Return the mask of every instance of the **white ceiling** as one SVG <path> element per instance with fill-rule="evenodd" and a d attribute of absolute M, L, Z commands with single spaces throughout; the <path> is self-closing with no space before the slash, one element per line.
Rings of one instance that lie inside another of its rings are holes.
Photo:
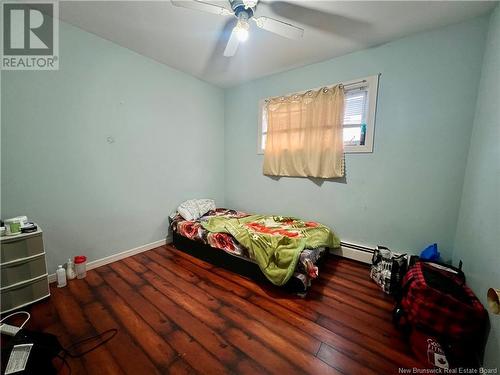
<path fill-rule="evenodd" d="M 484 1 L 350 1 L 260 1 L 256 15 L 264 15 L 287 21 L 305 29 L 304 39 L 300 40 L 289 40 L 259 29 L 252 24 L 248 41 L 241 45 L 235 57 L 227 58 L 222 55 L 234 19 L 172 6 L 169 0 L 161 1 L 64 1 L 60 3 L 60 16 L 62 20 L 165 64 L 222 87 L 227 87 L 264 76 L 321 61 L 403 37 L 418 32 L 458 22 L 484 14 L 496 6 L 498 2 Z M 229 8 L 229 2 L 204 0 Z"/>

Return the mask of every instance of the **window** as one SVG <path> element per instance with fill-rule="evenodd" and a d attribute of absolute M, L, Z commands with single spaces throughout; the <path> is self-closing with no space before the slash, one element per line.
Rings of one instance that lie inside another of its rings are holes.
<path fill-rule="evenodd" d="M 375 75 L 343 83 L 345 95 L 343 136 L 344 142 L 344 151 L 347 153 L 365 153 L 373 151 L 373 142 L 376 104 L 378 85 L 378 75 Z M 265 109 L 265 98 L 259 102 L 258 150 L 258 153 L 262 154 L 265 148 L 267 133 L 267 112 Z"/>

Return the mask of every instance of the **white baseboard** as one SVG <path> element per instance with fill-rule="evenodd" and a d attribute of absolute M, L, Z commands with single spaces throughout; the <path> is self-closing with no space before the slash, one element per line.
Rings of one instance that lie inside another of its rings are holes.
<path fill-rule="evenodd" d="M 144 252 L 155 248 L 172 242 L 172 237 L 168 235 L 165 239 L 154 242 L 121 252 L 99 259 L 87 263 L 87 271 L 101 266 L 106 265 L 142 252 Z M 364 251 L 342 246 L 339 248 L 329 250 L 333 254 L 365 263 L 371 264 L 372 254 Z M 55 273 L 48 275 L 49 284 L 50 283 L 56 282 L 57 278 Z"/>
<path fill-rule="evenodd" d="M 89 270 L 105 265 L 109 264 L 114 262 L 134 255 L 142 252 L 147 251 L 166 244 L 172 242 L 172 238 L 169 236 L 164 239 L 157 241 L 144 245 L 131 249 L 127 250 L 102 258 L 91 261 L 87 263 L 86 269 Z M 58 281 L 55 273 L 48 275 L 49 284 Z"/>
<path fill-rule="evenodd" d="M 371 264 L 372 260 L 372 254 L 368 252 L 351 248 L 346 247 L 344 246 L 339 247 L 341 248 L 332 249 L 330 252 L 333 254 L 344 257 L 350 259 L 369 264 Z"/>

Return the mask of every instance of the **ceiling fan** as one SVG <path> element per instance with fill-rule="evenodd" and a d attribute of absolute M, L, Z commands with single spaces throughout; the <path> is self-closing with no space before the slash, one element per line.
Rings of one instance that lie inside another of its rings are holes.
<path fill-rule="evenodd" d="M 257 27 L 284 37 L 292 39 L 298 39 L 302 38 L 304 31 L 302 28 L 271 18 L 263 16 L 257 17 L 254 16 L 257 6 L 258 0 L 228 0 L 232 10 L 209 3 L 197 0 L 171 0 L 171 3 L 175 6 L 207 12 L 225 16 L 235 16 L 238 20 L 236 25 L 233 29 L 224 51 L 224 56 L 229 57 L 234 56 L 238 48 L 240 42 L 244 42 L 248 39 L 250 26 L 250 21 L 254 21 Z"/>

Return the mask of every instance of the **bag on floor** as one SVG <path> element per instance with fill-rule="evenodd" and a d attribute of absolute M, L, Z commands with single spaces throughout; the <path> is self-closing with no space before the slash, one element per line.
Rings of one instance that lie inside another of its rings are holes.
<path fill-rule="evenodd" d="M 370 277 L 376 282 L 385 293 L 389 294 L 393 294 L 397 292 L 400 286 L 400 283 L 407 270 L 407 258 L 406 254 L 397 255 L 387 248 L 385 247 L 379 246 L 374 251 L 370 273 Z"/>
<path fill-rule="evenodd" d="M 470 288 L 465 283 L 465 276 L 461 269 L 445 264 L 428 261 L 419 260 L 409 269 L 402 282 L 402 286 L 394 312 L 394 322 L 398 327 L 410 332 L 410 343 L 415 353 L 423 350 L 414 347 L 417 340 L 411 340 L 412 335 L 416 332 L 422 332 L 433 337 L 438 342 L 448 358 L 455 366 L 466 362 L 473 363 L 483 340 L 487 318 L 486 310 Z"/>
<path fill-rule="evenodd" d="M 421 326 L 442 337 L 456 338 L 473 337 L 485 327 L 487 314 L 483 306 L 473 292 L 465 283 L 465 276 L 460 268 L 433 262 L 419 261 L 409 269 L 402 282 L 402 292 L 399 304 L 405 314 L 409 324 L 413 326 Z"/>

